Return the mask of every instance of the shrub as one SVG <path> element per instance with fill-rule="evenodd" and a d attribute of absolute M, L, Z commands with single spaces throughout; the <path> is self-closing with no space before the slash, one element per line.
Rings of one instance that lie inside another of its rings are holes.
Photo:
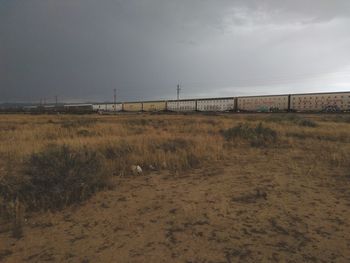
<path fill-rule="evenodd" d="M 146 119 L 127 119 L 129 120 L 125 120 L 124 123 L 131 126 L 145 126 L 149 124 L 150 120 Z"/>
<path fill-rule="evenodd" d="M 18 210 L 17 208 L 20 201 L 20 197 L 24 198 L 23 194 L 25 189 L 29 182 L 27 176 L 17 176 L 9 172 L 4 176 L 0 176 L 0 219 L 11 220 L 15 223 L 19 221 L 15 220 L 18 218 Z"/>
<path fill-rule="evenodd" d="M 296 124 L 300 126 L 309 127 L 317 127 L 317 126 L 316 122 L 312 121 L 313 120 L 306 119 L 294 114 L 285 114 L 281 115 L 272 115 L 265 119 L 267 120 L 265 121 L 278 123 L 287 122 L 288 122 Z"/>
<path fill-rule="evenodd" d="M 87 127 L 92 125 L 96 123 L 97 121 L 97 119 L 89 118 L 81 118 L 77 119 L 71 120 L 66 120 L 61 123 L 61 127 L 64 128 L 68 129 L 70 128 Z"/>
<path fill-rule="evenodd" d="M 20 189 L 20 194 L 30 208 L 34 208 L 55 209 L 72 203 L 81 201 L 87 198 L 97 190 L 107 185 L 107 176 L 103 173 L 101 156 L 95 151 L 84 148 L 80 150 L 74 150 L 67 146 L 54 146 L 49 147 L 43 151 L 39 153 L 32 154 L 26 164 L 24 173 L 28 179 Z"/>
<path fill-rule="evenodd" d="M 182 149 L 187 149 L 193 144 L 191 141 L 180 138 L 176 138 L 174 139 L 169 140 L 165 142 L 164 142 L 158 146 L 158 148 L 163 150 L 166 152 L 172 152 L 172 153 Z"/>
<path fill-rule="evenodd" d="M 203 123 L 214 126 L 216 126 L 220 124 L 220 122 L 216 120 L 212 119 L 207 119 L 209 120 L 204 120 Z"/>
<path fill-rule="evenodd" d="M 303 119 L 298 122 L 299 126 L 310 127 L 317 127 L 317 125 L 314 121 L 306 119 Z"/>
<path fill-rule="evenodd" d="M 97 133 L 84 129 L 80 130 L 78 130 L 77 133 L 78 136 L 83 137 L 95 136 L 96 134 Z"/>
<path fill-rule="evenodd" d="M 278 123 L 285 122 L 289 122 L 298 123 L 296 122 L 300 121 L 301 117 L 297 116 L 299 115 L 292 114 L 288 113 L 290 114 L 275 114 L 271 115 L 265 119 L 267 120 L 265 121 Z"/>
<path fill-rule="evenodd" d="M 332 121 L 337 122 L 350 123 L 350 116 L 348 115 L 338 115 L 334 118 L 332 118 Z"/>
<path fill-rule="evenodd" d="M 251 127 L 246 124 L 239 124 L 238 126 L 222 131 L 222 134 L 227 141 L 232 141 L 237 138 L 241 138 L 250 142 L 251 146 L 258 147 L 266 146 L 277 141 L 277 135 L 276 131 L 272 130 L 271 128 L 265 127 L 260 123 L 255 127 Z"/>
<path fill-rule="evenodd" d="M 113 159 L 125 157 L 131 153 L 134 150 L 132 145 L 125 141 L 121 141 L 118 145 L 108 145 L 104 150 L 104 156 L 108 159 L 112 160 Z"/>

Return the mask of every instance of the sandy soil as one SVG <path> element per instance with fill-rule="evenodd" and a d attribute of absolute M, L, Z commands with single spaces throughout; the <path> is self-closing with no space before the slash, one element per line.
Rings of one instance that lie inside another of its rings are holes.
<path fill-rule="evenodd" d="M 26 224 L 24 237 L 19 240 L 11 238 L 9 233 L 0 233 L 0 261 L 7 262 L 168 262 L 350 262 L 350 208 L 349 179 L 338 176 L 331 168 L 323 167 L 317 169 L 297 152 L 290 153 L 261 151 L 244 155 L 238 155 L 224 165 L 217 167 L 204 168 L 183 174 L 175 174 L 155 172 L 147 175 L 118 178 L 115 190 L 101 192 L 81 206 L 67 208 L 63 212 L 39 214 L 29 218 Z M 254 153 L 256 157 L 251 161 Z"/>

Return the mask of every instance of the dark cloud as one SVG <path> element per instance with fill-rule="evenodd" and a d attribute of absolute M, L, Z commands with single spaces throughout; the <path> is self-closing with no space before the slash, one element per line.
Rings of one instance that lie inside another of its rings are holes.
<path fill-rule="evenodd" d="M 275 0 L 229 0 L 176 0 L 120 0 L 116 1 L 78 0 L 43 1 L 39 0 L 0 0 L 0 101 L 29 100 L 33 101 L 43 97 L 52 98 L 56 95 L 65 100 L 110 100 L 114 88 L 118 88 L 118 96 L 122 100 L 174 98 L 175 86 L 179 81 L 183 86 L 183 96 L 213 96 L 333 90 L 349 90 L 350 78 L 350 2 L 346 0 L 283 1 Z"/>

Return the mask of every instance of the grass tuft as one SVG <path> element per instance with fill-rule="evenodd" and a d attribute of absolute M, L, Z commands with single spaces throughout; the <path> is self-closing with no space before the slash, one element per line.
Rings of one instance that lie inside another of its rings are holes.
<path fill-rule="evenodd" d="M 268 127 L 264 127 L 262 123 L 259 123 L 256 127 L 252 127 L 246 124 L 240 124 L 237 126 L 228 129 L 222 132 L 222 134 L 226 141 L 233 141 L 238 138 L 246 140 L 250 142 L 251 146 L 256 147 L 265 147 L 276 142 L 277 140 L 277 132 Z"/>
<path fill-rule="evenodd" d="M 308 127 L 317 127 L 316 121 L 315 123 L 314 121 L 307 119 L 303 119 L 299 121 L 298 124 L 299 126 Z"/>

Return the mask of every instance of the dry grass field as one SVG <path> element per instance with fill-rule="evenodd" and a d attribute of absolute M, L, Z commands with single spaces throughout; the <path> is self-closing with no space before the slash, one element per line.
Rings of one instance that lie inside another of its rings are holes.
<path fill-rule="evenodd" d="M 350 262 L 350 115 L 262 114 L 179 115 L 135 114 L 114 116 L 22 115 L 0 115 L 0 262 L 268 262 Z"/>

